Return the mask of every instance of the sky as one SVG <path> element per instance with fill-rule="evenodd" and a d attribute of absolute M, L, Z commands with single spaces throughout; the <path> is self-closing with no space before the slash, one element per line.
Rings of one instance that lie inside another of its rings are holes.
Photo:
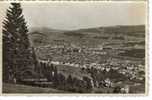
<path fill-rule="evenodd" d="M 46 27 L 55 29 L 70 30 L 82 28 L 86 28 L 97 27 L 105 26 L 124 25 L 136 25 L 145 24 L 146 20 L 146 3 L 142 2 L 138 3 L 137 2 L 131 3 L 112 3 L 100 2 L 90 3 L 84 2 L 86 3 L 75 2 L 77 3 L 58 2 L 54 3 L 48 2 L 50 3 L 21 3 L 23 9 L 23 13 L 27 22 L 29 27 Z M 6 9 L 7 9 L 9 5 L 8 3 L 4 5 L 0 4 L 1 11 L 1 15 L 5 16 Z M 2 17 L 1 20 L 3 20 Z"/>

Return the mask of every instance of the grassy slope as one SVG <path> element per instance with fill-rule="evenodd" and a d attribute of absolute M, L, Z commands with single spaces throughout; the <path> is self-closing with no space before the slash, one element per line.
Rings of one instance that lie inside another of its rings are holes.
<path fill-rule="evenodd" d="M 60 90 L 58 90 L 50 88 L 45 88 L 35 87 L 23 85 L 10 84 L 4 83 L 3 86 L 3 93 L 66 93 L 64 91 Z"/>

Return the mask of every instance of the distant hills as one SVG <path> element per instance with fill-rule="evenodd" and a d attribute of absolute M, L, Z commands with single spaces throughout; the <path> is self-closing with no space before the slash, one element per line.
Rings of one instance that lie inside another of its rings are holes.
<path fill-rule="evenodd" d="M 76 45 L 82 45 L 91 46 L 103 44 L 109 42 L 118 42 L 135 41 L 144 41 L 145 33 L 145 26 L 143 25 L 138 25 L 134 26 L 128 25 L 130 26 L 116 26 L 102 27 L 98 27 L 85 29 L 71 30 L 73 31 L 64 30 L 60 30 L 43 27 L 41 28 L 37 27 L 33 28 L 30 29 L 30 36 L 31 42 L 32 42 L 34 46 L 40 46 L 47 45 L 52 43 L 56 40 L 66 41 L 67 42 L 72 43 Z"/>
<path fill-rule="evenodd" d="M 134 26 L 128 25 L 130 26 L 116 26 L 102 27 L 93 28 L 85 29 L 74 30 L 74 32 L 79 32 L 83 33 L 81 32 L 86 33 L 93 33 L 108 34 L 122 34 L 122 32 L 124 36 L 124 34 L 134 36 L 135 34 L 140 36 L 141 35 L 142 36 L 146 35 L 142 33 L 145 33 L 145 26 L 143 25 L 138 25 Z M 132 34 L 133 32 L 134 34 Z"/>

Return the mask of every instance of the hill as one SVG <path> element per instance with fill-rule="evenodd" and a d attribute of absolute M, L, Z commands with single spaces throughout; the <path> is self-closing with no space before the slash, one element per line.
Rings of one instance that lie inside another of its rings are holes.
<path fill-rule="evenodd" d="M 59 41 L 63 41 L 69 43 L 71 43 L 78 46 L 84 46 L 90 47 L 95 46 L 95 47 L 99 45 L 109 43 L 117 43 L 131 41 L 144 41 L 145 33 L 145 26 L 143 25 L 130 26 L 132 25 L 128 26 L 118 26 L 100 27 L 93 28 L 74 30 L 70 31 L 64 30 L 59 30 L 48 28 L 35 28 L 31 29 L 30 34 L 30 38 L 34 46 L 42 46 L 47 45 L 54 44 L 54 42 Z"/>

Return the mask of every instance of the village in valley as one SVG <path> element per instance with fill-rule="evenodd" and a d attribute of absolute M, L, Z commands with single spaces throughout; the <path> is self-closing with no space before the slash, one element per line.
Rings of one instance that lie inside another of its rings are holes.
<path fill-rule="evenodd" d="M 133 93 L 140 92 L 140 93 L 144 92 L 144 87 L 143 87 L 145 83 L 145 71 L 144 48 L 143 40 L 139 35 L 139 39 L 137 38 L 134 42 L 133 40 L 127 41 L 127 39 L 123 38 L 124 39 L 119 38 L 114 40 L 109 37 L 113 43 L 109 42 L 108 43 L 106 39 L 102 44 L 97 43 L 96 45 L 88 46 L 87 44 L 83 43 L 83 45 L 79 44 L 80 40 L 74 44 L 74 43 L 67 42 L 66 40 L 55 40 L 49 44 L 48 44 L 44 46 L 39 46 L 35 48 L 36 54 L 38 55 L 39 61 L 40 62 L 47 63 L 45 64 L 50 65 L 52 64 L 57 67 L 58 71 L 64 75 L 66 76 L 68 75 L 72 75 L 73 77 L 77 77 L 78 79 L 83 80 L 83 76 L 87 76 L 91 81 L 91 85 L 93 93 L 94 92 L 106 92 L 113 93 L 115 87 L 119 87 L 121 92 L 126 93 Z M 104 89 L 103 88 L 110 88 L 104 91 L 101 91 Z M 132 90 L 136 87 L 136 91 Z M 141 87 L 143 88 L 141 89 L 137 87 Z M 75 69 L 79 69 L 80 70 L 75 70 Z M 76 34 L 78 33 L 73 33 Z M 78 44 L 80 45 L 75 45 Z M 132 53 L 131 55 L 129 54 Z M 72 71 L 71 73 L 69 72 Z M 77 71 L 79 72 L 74 72 Z"/>
<path fill-rule="evenodd" d="M 6 18 L 4 19 L 2 32 L 3 36 L 3 84 L 2 88 L 3 93 L 85 93 L 116 94 L 141 94 L 145 93 L 146 87 L 146 79 L 145 48 L 145 31 L 146 25 L 143 23 L 132 25 L 133 24 L 121 25 L 111 25 L 112 22 L 108 21 L 106 22 L 111 24 L 107 26 L 98 25 L 94 27 L 87 25 L 90 27 L 82 28 L 80 27 L 84 20 L 80 20 L 78 15 L 89 14 L 84 11 L 85 13 L 80 13 L 76 11 L 77 7 L 76 5 L 70 6 L 64 11 L 68 11 L 68 16 L 62 12 L 63 8 L 62 8 L 60 13 L 58 11 L 54 18 L 58 15 L 63 14 L 66 18 L 70 17 L 72 12 L 70 14 L 68 8 L 73 7 L 70 9 L 76 8 L 74 13 L 79 13 L 72 17 L 74 17 L 79 20 L 75 23 L 79 22 L 79 28 L 73 29 L 72 28 L 60 30 L 61 29 L 54 29 L 50 27 L 51 22 L 54 19 L 36 19 L 36 22 L 42 20 L 41 24 L 44 20 L 44 27 L 30 27 L 28 28 L 24 16 L 22 13 L 22 9 L 21 3 L 11 3 L 10 6 L 6 12 Z M 90 10 L 90 6 L 95 12 L 96 6 L 101 7 L 103 6 L 94 5 L 85 7 Z M 96 13 L 97 17 L 92 14 L 89 18 L 99 17 L 99 19 L 103 19 L 98 14 L 100 13 Z M 27 10 L 28 6 L 25 4 L 23 8 L 25 8 L 25 15 L 28 14 L 29 10 Z M 47 6 L 45 14 L 51 16 L 47 13 L 47 9 L 50 12 L 52 6 Z M 71 28 L 72 24 L 71 23 L 68 18 L 67 22 Z M 49 27 L 45 26 L 48 21 Z M 41 8 L 45 7 L 42 3 Z M 37 12 L 39 10 L 35 9 L 36 10 L 32 12 Z M 35 6 L 30 6 L 34 9 Z M 99 21 L 93 20 L 97 23 Z M 61 22 L 67 23 L 62 20 Z M 50 24 L 48 20 L 51 20 Z M 115 6 L 119 7 L 120 5 Z M 90 20 L 85 21 L 89 22 Z M 92 25 L 93 19 L 91 23 Z"/>

